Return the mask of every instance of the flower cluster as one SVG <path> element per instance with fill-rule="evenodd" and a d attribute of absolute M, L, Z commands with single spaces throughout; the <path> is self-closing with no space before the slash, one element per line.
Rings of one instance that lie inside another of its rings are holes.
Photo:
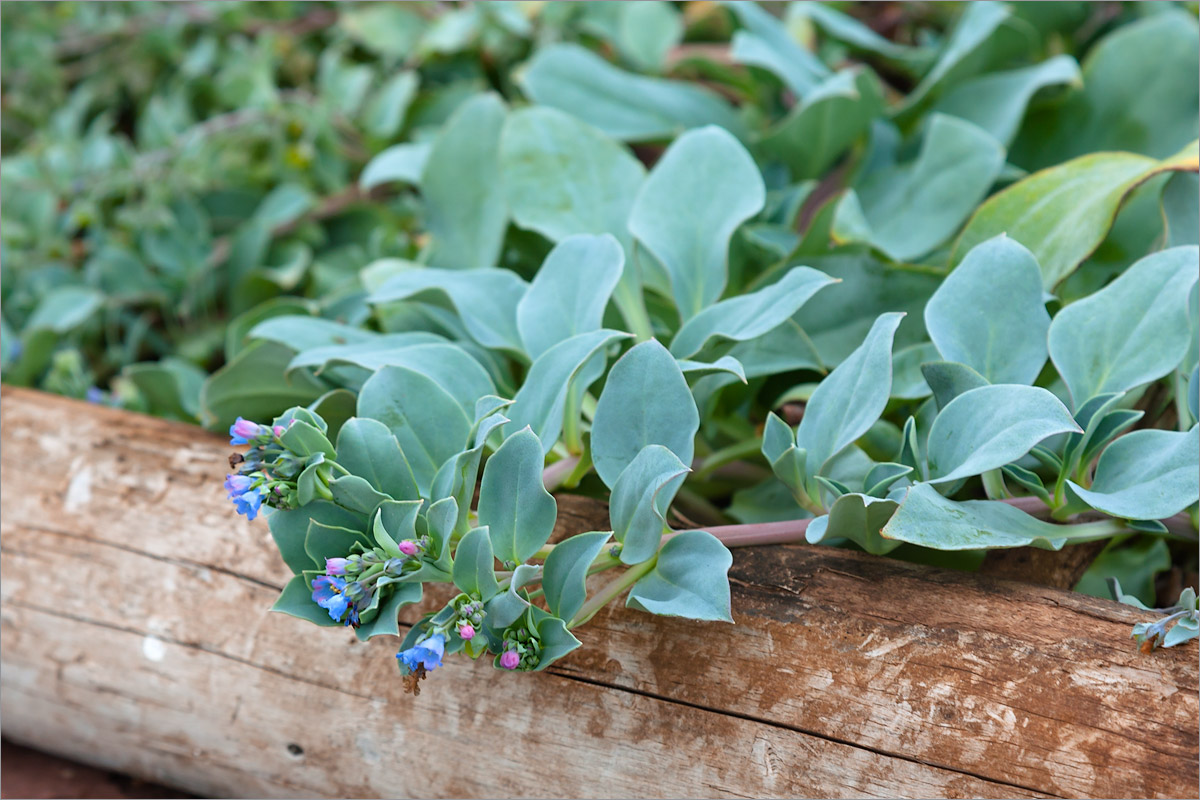
<path fill-rule="evenodd" d="M 309 464 L 324 460 L 323 453 L 307 457 L 290 450 L 281 440 L 287 428 L 280 424 L 268 426 L 239 417 L 229 430 L 231 446 L 249 445 L 251 449 L 244 454 L 235 453 L 230 456 L 230 466 L 238 471 L 226 476 L 225 488 L 238 513 L 246 516 L 248 520 L 253 520 L 263 505 L 278 508 L 294 508 L 299 506 L 297 482 L 300 475 Z"/>
<path fill-rule="evenodd" d="M 540 640 L 524 626 L 507 632 L 502 640 L 501 651 L 496 660 L 496 664 L 503 669 L 529 671 L 535 669 L 540 664 L 541 648 Z"/>

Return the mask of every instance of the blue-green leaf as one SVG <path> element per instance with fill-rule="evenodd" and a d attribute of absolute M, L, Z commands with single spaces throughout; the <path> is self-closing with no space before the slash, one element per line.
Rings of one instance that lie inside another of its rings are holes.
<path fill-rule="evenodd" d="M 454 554 L 453 575 L 453 582 L 462 592 L 478 597 L 485 602 L 489 600 L 500 591 L 498 582 L 495 576 L 495 558 L 488 527 L 484 526 L 470 531 L 462 538 Z"/>
<path fill-rule="evenodd" d="M 544 465 L 543 448 L 537 436 L 526 427 L 509 437 L 485 464 L 480 489 L 477 513 L 480 525 L 488 527 L 496 557 L 502 561 L 520 564 L 534 555 L 548 540 L 553 530 L 556 517 L 556 502 L 543 486 L 542 473 Z"/>
<path fill-rule="evenodd" d="M 352 546 L 358 544 L 365 548 L 374 546 L 366 535 L 355 530 L 325 524 L 313 518 L 309 523 L 305 539 L 305 550 L 319 569 L 324 570 L 326 558 L 343 557 L 351 553 Z"/>
<path fill-rule="evenodd" d="M 964 82 L 945 95 L 934 107 L 934 111 L 968 120 L 989 133 L 1003 145 L 1008 146 L 1016 135 L 1030 100 L 1039 89 L 1060 84 L 1083 85 L 1078 63 L 1069 55 L 1061 54 L 1034 65 L 1008 71 L 989 73 Z"/>
<path fill-rule="evenodd" d="M 1139 260 L 1104 289 L 1061 310 L 1049 328 L 1049 354 L 1070 390 L 1076 409 L 1089 399 L 1103 393 L 1127 391 L 1170 373 L 1185 355 L 1190 341 L 1187 308 L 1188 291 L 1197 279 L 1200 249 L 1192 245 L 1158 252 Z"/>
<path fill-rule="evenodd" d="M 457 313 L 470 336 L 485 347 L 523 353 L 516 317 L 516 308 L 529 286 L 518 276 L 509 270 L 495 269 L 454 270 L 422 268 L 414 264 L 412 269 L 403 270 L 389 278 L 367 299 L 372 305 L 403 300 L 419 300 L 441 304 Z"/>
<path fill-rule="evenodd" d="M 677 358 L 686 358 L 701 351 L 710 340 L 716 338 L 740 342 L 760 337 L 787 321 L 819 290 L 838 281 L 809 267 L 794 267 L 777 282 L 757 291 L 721 301 L 704 309 L 685 323 L 671 342 L 671 351 Z"/>
<path fill-rule="evenodd" d="M 1111 515 L 1136 520 L 1165 518 L 1186 508 L 1200 499 L 1200 428 L 1194 427 L 1186 432 L 1146 429 L 1133 432 L 1118 439 L 1101 453 L 1091 487 L 1087 490 L 1068 480 L 1069 487 L 1087 504 Z"/>
<path fill-rule="evenodd" d="M 868 171 L 839 204 L 833 234 L 839 242 L 864 241 L 896 260 L 912 260 L 924 255 L 945 242 L 954 234 L 986 195 L 1005 163 L 1005 150 L 987 133 L 970 122 L 935 113 L 930 118 L 918 155 L 912 162 L 884 164 Z"/>
<path fill-rule="evenodd" d="M 338 436 L 337 458 L 339 463 L 353 474 L 366 480 L 377 490 L 398 500 L 414 500 L 420 498 L 420 494 L 411 468 L 396 439 L 386 425 L 374 419 L 354 418 L 344 424 Z"/>
<path fill-rule="evenodd" d="M 274 510 L 268 516 L 269 529 L 283 559 L 290 569 L 296 574 L 319 567 L 324 569 L 324 562 L 315 562 L 304 548 L 310 520 L 317 520 L 329 526 L 347 529 L 362 530 L 365 525 L 364 517 L 324 500 L 319 500 L 300 509 Z"/>
<path fill-rule="evenodd" d="M 807 452 L 807 467 L 811 475 L 819 474 L 827 462 L 838 452 L 864 434 L 879 417 L 887 403 L 891 386 L 891 348 L 894 334 L 904 315 L 900 313 L 886 313 L 878 318 L 860 346 L 823 380 L 810 398 L 796 436 L 796 447 Z"/>
<path fill-rule="evenodd" d="M 690 464 L 694 453 L 694 438 L 699 427 L 699 414 L 686 381 L 675 360 L 665 348 L 654 339 L 634 347 L 613 366 L 597 405 L 591 435 L 592 457 L 597 472 L 606 485 L 612 487 L 621 473 L 647 445 L 658 444 L 670 450 L 685 464 Z"/>
<path fill-rule="evenodd" d="M 463 270 L 496 266 L 509 218 L 500 177 L 499 144 L 506 113 L 505 105 L 497 95 L 488 93 L 472 98 L 459 107 L 435 139 L 423 168 L 420 184 L 425 208 L 425 222 L 433 241 L 429 261 L 434 266 Z"/>
<path fill-rule="evenodd" d="M 906 120 L 913 118 L 951 86 L 978 71 L 987 45 L 1011 14 L 1007 6 L 998 2 L 976 2 L 965 5 L 963 13 L 946 39 L 935 63 L 916 88 L 909 94 L 896 114 L 897 119 Z"/>
<path fill-rule="evenodd" d="M 991 469 L 999 468 L 1025 455 L 1039 442 L 1057 433 L 1082 432 L 1066 407 L 1051 392 L 1038 387 L 1005 384 L 985 386 L 968 391 L 954 398 L 936 417 L 930 430 L 927 456 L 931 483 L 942 483 L 979 474 Z"/>
<path fill-rule="evenodd" d="M 641 186 L 629 218 L 629 230 L 665 268 L 670 277 L 672 294 L 684 321 L 717 300 L 726 286 L 729 242 L 736 227 L 763 208 L 765 193 L 762 177 L 752 158 L 732 135 L 720 128 L 711 126 L 683 134 L 667 150 Z"/>
<path fill-rule="evenodd" d="M 421 496 L 428 496 L 434 476 L 441 465 L 465 448 L 471 424 L 458 402 L 427 376 L 401 367 L 383 367 L 364 384 L 359 394 L 358 415 L 380 421 L 392 432 L 409 464 Z"/>
<path fill-rule="evenodd" d="M 540 49 L 521 78 L 522 88 L 539 104 L 560 109 L 598 128 L 614 138 L 629 141 L 642 141 L 672 137 L 687 129 L 714 123 L 739 133 L 743 127 L 734 110 L 716 94 L 692 84 L 640 76 L 620 70 L 589 50 L 574 44 L 554 44 Z"/>
<path fill-rule="evenodd" d="M 634 584 L 625 603 L 629 607 L 659 615 L 687 617 L 693 619 L 732 622 L 729 585 L 727 575 L 733 559 L 726 546 L 706 531 L 679 532 L 664 544 L 653 569 Z"/>
<path fill-rule="evenodd" d="M 899 542 L 890 541 L 881 537 L 880 532 L 896 510 L 898 504 L 892 500 L 856 493 L 850 493 L 839 496 L 830 507 L 829 514 L 812 519 L 805 532 L 806 540 L 814 544 L 830 539 L 849 539 L 870 553 L 880 555 L 887 553 L 899 546 Z"/>
<path fill-rule="evenodd" d="M 380 603 L 377 610 L 371 619 L 363 621 L 354 631 L 359 641 L 366 641 L 376 636 L 386 635 L 399 636 L 398 615 L 402 607 L 421 601 L 423 593 L 423 584 L 419 582 L 389 584 L 386 588 L 377 590 L 389 593 L 387 599 Z"/>
<path fill-rule="evenodd" d="M 812 53 L 795 41 L 779 20 L 756 3 L 730 2 L 725 4 L 737 17 L 744 29 L 735 32 L 731 42 L 731 58 L 736 62 L 760 67 L 774 73 L 799 97 L 804 97 L 830 75 L 829 69 Z"/>
<path fill-rule="evenodd" d="M 939 411 L 951 402 L 957 396 L 967 391 L 989 385 L 988 381 L 971 367 L 957 362 L 935 361 L 922 364 L 921 371 L 934 396 L 934 400 Z"/>
<path fill-rule="evenodd" d="M 565 655 L 581 646 L 581 642 L 568 630 L 563 619 L 556 617 L 545 617 L 538 621 L 536 627 L 541 648 L 538 664 L 533 671 L 541 671 Z"/>
<path fill-rule="evenodd" d="M 359 178 L 359 185 L 362 190 L 367 191 L 383 183 L 396 182 L 418 185 L 432 149 L 432 142 L 412 142 L 394 145 L 382 151 L 372 158 L 364 168 Z"/>
<path fill-rule="evenodd" d="M 1047 359 L 1047 334 L 1051 319 L 1044 306 L 1041 271 L 1032 254 L 1018 243 L 1002 235 L 977 245 L 949 275 L 927 303 L 924 314 L 927 331 L 944 359 L 970 366 L 991 383 L 1033 384 Z"/>
<path fill-rule="evenodd" d="M 573 116 L 550 107 L 533 107 L 519 110 L 508 116 L 501 143 L 501 162 L 506 193 L 516 224 L 537 231 L 552 241 L 559 241 L 574 234 L 613 234 L 624 246 L 629 240 L 626 224 L 636 194 L 646 172 L 638 160 L 623 147 L 600 131 Z"/>
<path fill-rule="evenodd" d="M 544 452 L 548 453 L 558 439 L 562 429 L 565 405 L 569 388 L 593 357 L 615 342 L 630 335 L 616 331 L 600 330 L 574 336 L 550 348 L 535 361 L 509 409 L 506 413 L 514 428 L 531 427 L 541 441 Z"/>
<path fill-rule="evenodd" d="M 985 548 L 1006 548 L 1028 546 L 1057 550 L 1071 539 L 1082 541 L 1099 537 L 1085 526 L 1056 525 L 1039 520 L 1006 503 L 995 501 L 970 501 L 956 502 L 941 496 L 931 484 L 921 483 L 910 488 L 899 508 L 881 532 L 884 538 L 941 550 L 961 550 Z M 1108 531 L 1101 536 L 1112 535 Z"/>
<path fill-rule="evenodd" d="M 324 627 L 342 625 L 331 618 L 327 610 L 316 604 L 312 599 L 312 588 L 309 578 L 302 574 L 297 574 L 290 579 L 271 609 Z"/>
<path fill-rule="evenodd" d="M 867 67 L 855 67 L 840 71 L 806 94 L 801 102 L 778 125 L 766 132 L 753 148 L 763 156 L 787 164 L 795 179 L 820 178 L 856 140 L 867 132 L 872 119 L 880 115 L 883 108 L 883 89 L 877 76 Z"/>
<path fill-rule="evenodd" d="M 527 353 L 535 360 L 555 345 L 573 336 L 599 329 L 607 303 L 622 273 L 625 258 L 620 243 L 610 235 L 577 234 L 563 239 L 546 258 L 516 310 L 518 328 Z"/>
<path fill-rule="evenodd" d="M 553 615 L 569 621 L 582 606 L 586 597 L 586 579 L 589 568 L 611 538 L 612 533 L 604 531 L 582 533 L 571 537 L 556 545 L 545 560 L 542 585 L 547 606 Z"/>
<path fill-rule="evenodd" d="M 621 473 L 612 488 L 609 510 L 614 536 L 623 545 L 619 556 L 622 562 L 630 565 L 640 563 L 652 557 L 657 550 L 667 526 L 665 514 L 689 469 L 672 451 L 659 445 L 647 445 Z"/>

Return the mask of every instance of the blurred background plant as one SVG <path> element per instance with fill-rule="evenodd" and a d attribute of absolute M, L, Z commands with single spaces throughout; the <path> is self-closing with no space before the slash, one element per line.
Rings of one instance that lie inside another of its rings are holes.
<path fill-rule="evenodd" d="M 688 130 L 718 124 L 750 152 L 766 190 L 766 203 L 723 240 L 728 298 L 770 286 L 797 264 L 811 265 L 842 282 L 771 334 L 715 350 L 739 358 L 748 378 L 689 372 L 702 423 L 696 446 L 698 467 L 679 496 L 687 514 L 706 523 L 795 518 L 796 504 L 757 452 L 767 411 L 777 410 L 794 426 L 822 375 L 850 355 L 880 313 L 908 311 L 896 334 L 893 389 L 884 415 L 853 451 L 881 463 L 893 457 L 910 414 L 924 425 L 937 410 L 919 365 L 939 357 L 921 318 L 926 302 L 968 248 L 994 233 L 980 204 L 1037 171 L 1107 150 L 1166 160 L 1197 138 L 1197 3 L 716 3 L 566 3 L 69 2 L 4 4 L 0 62 L 3 213 L 0 217 L 0 367 L 5 381 L 220 429 L 240 413 L 268 418 L 294 404 L 311 405 L 331 420 L 351 415 L 363 370 L 303 354 L 376 334 L 429 334 L 454 343 L 482 365 L 498 391 L 511 398 L 528 373 L 530 359 L 483 337 L 470 309 L 416 292 L 399 302 L 367 302 L 390 277 L 413 269 L 502 267 L 530 281 L 556 242 L 571 233 L 614 233 L 638 278 L 616 290 L 604 324 L 668 341 L 697 309 L 679 309 L 667 270 L 626 228 L 631 205 L 667 146 Z M 1097 169 L 1075 176 L 1089 188 L 1060 195 L 1058 222 L 1075 212 L 1064 255 L 1055 229 L 1036 241 L 1016 236 L 1040 260 L 1053 312 L 1095 292 L 1147 253 L 1197 241 L 1197 178 L 1188 168 L 1142 161 L 1134 179 Z M 1079 587 L 1107 597 L 1107 576 L 1149 603 L 1195 581 L 1195 544 L 1124 534 L 1109 543 Z M 1185 389 L 1196 358 L 1192 351 L 1171 374 L 1129 392 L 1121 402 L 1146 414 L 1137 426 L 1188 429 Z M 895 554 L 973 569 L 983 551 L 949 555 L 904 547 Z M 598 225 L 572 214 L 575 202 L 609 215 Z M 311 317 L 312 326 L 257 327 L 281 317 Z M 1063 395 L 1063 383 L 1047 368 L 1037 382 Z M 585 479 L 577 490 L 603 494 Z"/>

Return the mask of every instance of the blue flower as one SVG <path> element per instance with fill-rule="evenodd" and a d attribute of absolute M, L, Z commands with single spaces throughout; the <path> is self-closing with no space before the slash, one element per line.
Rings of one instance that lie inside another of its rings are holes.
<path fill-rule="evenodd" d="M 248 520 L 253 520 L 257 514 L 261 506 L 265 489 L 261 485 L 261 480 L 255 476 L 240 475 L 227 475 L 225 485 L 229 499 L 233 502 L 238 513 L 246 516 Z"/>
<path fill-rule="evenodd" d="M 250 444 L 252 439 L 256 439 L 264 433 L 270 431 L 267 427 L 245 419 L 239 416 L 233 425 L 230 426 L 229 432 L 231 437 L 230 445 L 243 445 Z"/>
<path fill-rule="evenodd" d="M 262 503 L 262 494 L 258 491 L 251 491 L 235 497 L 231 497 L 235 506 L 237 513 L 245 515 L 249 521 L 255 519 Z"/>
<path fill-rule="evenodd" d="M 441 660 L 444 654 L 445 638 L 442 633 L 433 633 L 410 648 L 398 653 L 397 657 L 410 672 L 415 672 L 419 667 L 423 667 L 427 672 L 441 666 Z"/>
<path fill-rule="evenodd" d="M 99 404 L 104 403 L 105 397 L 104 392 L 99 388 L 95 386 L 92 386 L 87 389 L 85 397 L 88 403 Z"/>
<path fill-rule="evenodd" d="M 346 583 L 342 578 L 324 575 L 315 578 L 312 582 L 313 591 L 312 596 L 313 601 L 328 611 L 331 618 L 335 621 L 341 621 L 353 604 L 343 593 Z M 355 619 L 358 613 L 354 613 Z"/>

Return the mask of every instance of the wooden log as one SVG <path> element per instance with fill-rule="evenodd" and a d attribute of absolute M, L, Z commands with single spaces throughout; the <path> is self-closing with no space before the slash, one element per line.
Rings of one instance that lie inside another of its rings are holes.
<path fill-rule="evenodd" d="M 1194 795 L 1198 779 L 1198 674 L 1195 644 L 1142 656 L 1129 637 L 1130 626 L 1149 615 L 1111 602 L 1032 585 L 924 567 L 830 548 L 801 546 L 739 549 L 731 574 L 735 625 L 663 620 L 618 607 L 603 611 L 582 631 L 583 647 L 541 675 L 510 674 L 454 658 L 425 681 L 420 698 L 404 695 L 394 664 L 395 639 L 359 643 L 344 629 L 321 629 L 267 610 L 287 575 L 264 525 L 235 516 L 220 487 L 229 448 L 221 439 L 190 427 L 6 386 L 0 399 L 2 510 L 0 517 L 0 705 L 6 738 L 206 795 L 265 796 L 894 797 L 1161 797 Z M 586 503 L 571 500 L 571 525 L 588 525 Z"/>

